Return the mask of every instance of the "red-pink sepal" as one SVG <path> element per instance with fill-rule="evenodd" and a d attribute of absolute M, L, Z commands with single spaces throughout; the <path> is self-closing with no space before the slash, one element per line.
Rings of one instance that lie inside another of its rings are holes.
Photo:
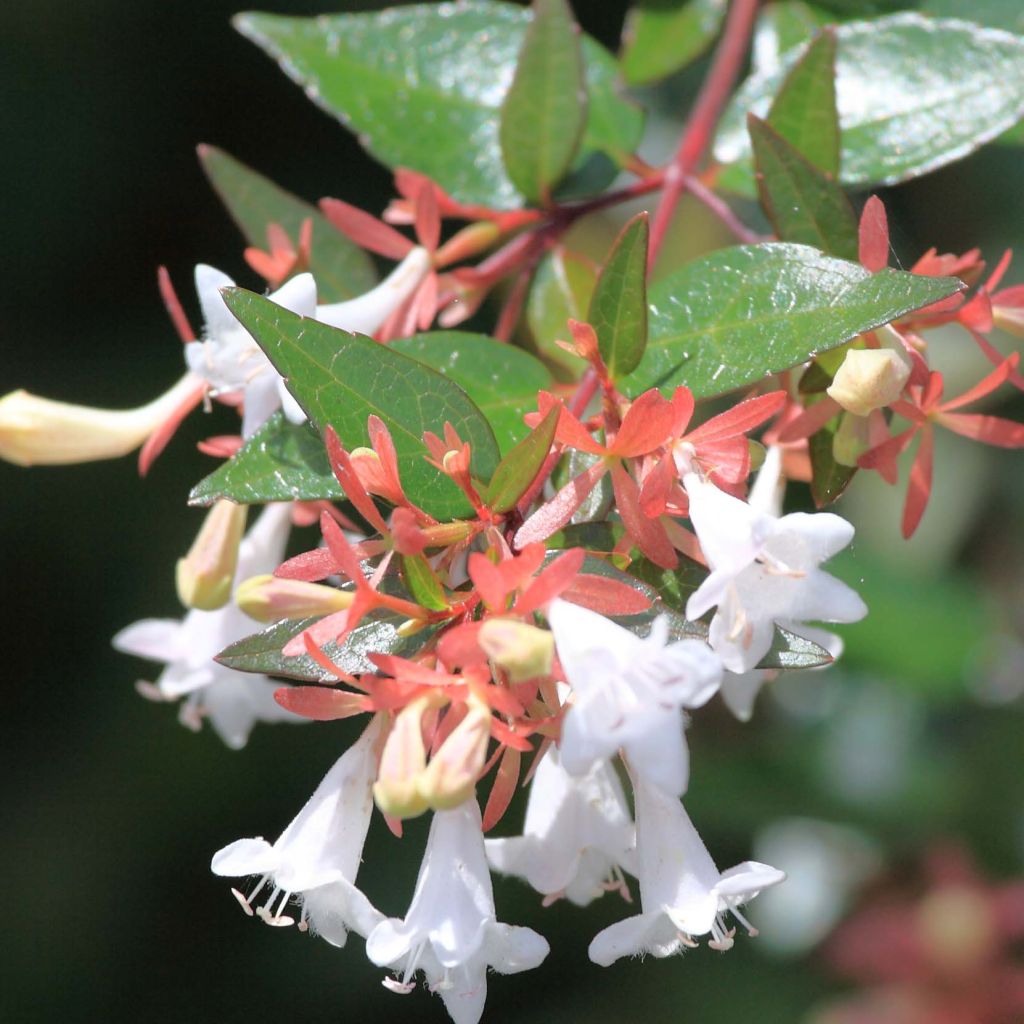
<path fill-rule="evenodd" d="M 870 272 L 874 273 L 888 266 L 889 248 L 889 236 L 887 219 L 884 203 L 876 196 L 872 194 L 864 205 L 859 224 L 858 250 L 860 263 Z"/>
<path fill-rule="evenodd" d="M 582 606 L 606 616 L 617 616 L 641 614 L 650 608 L 651 601 L 645 594 L 628 584 L 616 579 L 590 574 L 580 574 L 561 594 L 562 599 Z"/>
<path fill-rule="evenodd" d="M 371 701 L 366 695 L 333 688 L 314 686 L 298 686 L 294 687 L 281 687 L 274 692 L 274 699 L 281 707 L 301 717 L 317 721 L 328 721 L 342 719 L 373 710 Z"/>
<path fill-rule="evenodd" d="M 655 518 L 648 518 L 641 509 L 639 488 L 622 464 L 617 462 L 611 467 L 612 481 L 617 507 L 627 532 L 650 560 L 663 568 L 674 569 L 678 563 L 678 558 L 659 520 Z"/>
<path fill-rule="evenodd" d="M 178 405 L 145 441 L 139 453 L 138 468 L 140 476 L 145 476 L 154 462 L 169 442 L 186 416 L 201 403 L 206 390 L 206 382 L 200 379 L 193 390 L 187 394 Z"/>
<path fill-rule="evenodd" d="M 326 197 L 320 200 L 319 206 L 327 220 L 344 235 L 361 247 L 390 259 L 401 260 L 415 247 L 415 243 L 395 229 L 372 215 L 350 204 L 335 198 Z"/>

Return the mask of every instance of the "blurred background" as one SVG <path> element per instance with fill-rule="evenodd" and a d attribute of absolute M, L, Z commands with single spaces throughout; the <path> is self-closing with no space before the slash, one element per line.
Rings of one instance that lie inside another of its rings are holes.
<path fill-rule="evenodd" d="M 585 911 L 568 905 L 545 911 L 527 887 L 496 879 L 499 918 L 541 930 L 553 948 L 543 968 L 511 980 L 492 976 L 487 1021 L 756 1020 L 762 1024 L 808 1020 L 834 998 L 863 989 L 879 972 L 856 954 L 863 935 L 833 930 L 859 908 L 890 908 L 866 929 L 882 950 L 922 942 L 968 972 L 1007 953 L 994 921 L 1024 913 L 1024 900 L 1008 884 L 1024 875 L 1024 585 L 1024 457 L 942 436 L 932 505 L 913 542 L 899 540 L 899 492 L 858 479 L 838 509 L 858 524 L 858 539 L 837 571 L 862 591 L 872 614 L 844 633 L 849 651 L 839 667 L 778 682 L 743 727 L 716 705 L 699 714 L 691 731 L 694 770 L 687 806 L 721 868 L 753 856 L 789 870 L 791 882 L 752 907 L 763 936 L 741 940 L 727 957 L 702 947 L 679 958 L 598 969 L 585 958 L 589 938 L 625 911 L 611 895 Z M 188 488 L 213 467 L 194 442 L 227 429 L 231 419 L 192 416 L 143 482 L 132 460 L 26 471 L 0 463 L 4 581 L 3 788 L 0 858 L 8 883 L 0 957 L 0 1020 L 12 1022 L 176 1022 L 445 1020 L 442 1004 L 421 992 L 402 999 L 385 991 L 356 938 L 346 950 L 248 921 L 208 866 L 211 852 L 241 835 L 278 835 L 355 731 L 346 724 L 257 728 L 245 752 L 229 752 L 209 730 L 195 736 L 177 725 L 174 708 L 144 702 L 132 687 L 151 667 L 112 652 L 109 637 L 136 618 L 178 615 L 172 571 L 202 519 L 184 503 Z M 237 6 L 227 0 L 37 0 L 5 5 L 0 54 L 4 276 L 0 297 L 0 394 L 18 386 L 55 398 L 119 408 L 147 402 L 181 374 L 181 349 L 155 291 L 155 267 L 166 263 L 195 322 L 191 267 L 202 260 L 260 288 L 241 258 L 241 238 L 210 190 L 194 156 L 197 142 L 215 143 L 307 199 L 331 193 L 379 213 L 389 196 L 388 175 L 228 23 Z M 908 267 L 927 246 L 957 252 L 979 244 L 990 262 L 1023 239 L 1021 151 L 995 146 L 911 186 L 887 191 L 896 263 Z M 419 860 L 426 823 L 416 822 L 400 843 L 375 824 L 360 881 L 386 913 L 404 913 Z M 700 66 L 643 98 L 656 110 L 651 157 L 668 148 Z M 934 342 L 955 394 L 985 372 L 970 339 L 955 332 Z M 615 48 L 625 3 L 576 3 L 583 27 Z M 726 244 L 688 207 L 679 249 Z M 350 8 L 338 0 L 276 0 L 275 12 L 311 14 Z M 1024 419 L 1024 403 L 1010 395 L 998 413 Z M 968 901 L 936 900 L 950 885 Z"/>

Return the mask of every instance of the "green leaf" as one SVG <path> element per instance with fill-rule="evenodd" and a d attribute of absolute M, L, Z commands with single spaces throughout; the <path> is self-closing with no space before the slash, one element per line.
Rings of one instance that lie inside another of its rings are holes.
<path fill-rule="evenodd" d="M 402 575 L 409 592 L 415 602 L 425 608 L 436 611 L 443 611 L 450 607 L 442 585 L 424 555 L 402 555 L 401 559 Z"/>
<path fill-rule="evenodd" d="M 321 683 L 332 682 L 336 679 L 309 656 L 285 657 L 281 650 L 288 642 L 318 621 L 318 617 L 297 620 L 284 620 L 262 631 L 232 644 L 219 654 L 215 660 L 227 667 L 242 671 L 283 677 L 299 681 Z M 401 636 L 397 631 L 403 620 L 394 614 L 375 614 L 365 619 L 347 636 L 342 644 L 331 641 L 321 646 L 324 654 L 344 671 L 353 674 L 375 672 L 377 667 L 366 657 L 373 653 L 412 657 L 436 632 L 437 626 L 430 626 L 411 636 Z"/>
<path fill-rule="evenodd" d="M 955 18 L 971 22 L 978 25 L 1006 30 L 1024 36 L 1024 6 L 1015 0 L 923 0 L 917 8 L 920 13 L 940 18 Z"/>
<path fill-rule="evenodd" d="M 858 260 L 858 223 L 852 207 L 844 192 L 833 179 L 815 167 L 769 125 L 754 115 L 748 115 L 748 127 L 753 145 L 759 194 L 763 208 L 781 240 L 811 245 L 830 255 L 853 261 Z"/>
<path fill-rule="evenodd" d="M 513 184 L 530 202 L 547 204 L 552 187 L 558 183 L 569 169 L 578 148 L 586 120 L 587 98 L 578 29 L 566 0 L 534 0 L 533 17 L 525 32 L 513 80 L 501 108 L 499 137 L 504 165 Z"/>
<path fill-rule="evenodd" d="M 574 380 L 579 378 L 587 364 L 582 358 L 559 347 L 555 341 L 567 338 L 567 319 L 585 320 L 596 282 L 597 270 L 590 260 L 562 246 L 555 246 L 542 260 L 532 282 L 526 308 L 526 322 L 534 347 L 555 370 L 560 379 Z"/>
<path fill-rule="evenodd" d="M 554 406 L 535 428 L 506 455 L 499 464 L 484 494 L 484 500 L 491 509 L 498 513 L 504 513 L 512 509 L 537 475 L 547 456 L 553 441 L 559 417 L 559 406 Z"/>
<path fill-rule="evenodd" d="M 633 86 L 655 82 L 687 66 L 709 47 L 718 33 L 727 7 L 727 0 L 640 0 L 628 13 L 624 29 L 624 50 L 619 60 L 625 80 Z"/>
<path fill-rule="evenodd" d="M 587 319 L 596 331 L 600 352 L 612 380 L 616 381 L 633 371 L 642 357 L 647 339 L 647 311 L 646 278 L 649 230 L 647 212 L 642 212 L 628 222 L 616 240 L 599 276 L 591 300 Z"/>
<path fill-rule="evenodd" d="M 837 500 L 843 493 L 857 471 L 857 467 L 840 464 L 834 459 L 833 442 L 841 417 L 837 416 L 808 439 L 808 448 L 812 471 L 811 494 L 817 508 L 823 508 Z"/>
<path fill-rule="evenodd" d="M 700 399 L 750 385 L 910 312 L 964 288 L 957 279 L 919 276 L 888 269 L 873 275 L 857 264 L 829 257 L 810 247 L 782 242 L 722 249 L 686 265 L 655 284 L 650 291 L 651 318 L 648 345 L 640 365 L 620 386 L 631 397 L 654 386 L 668 390 L 684 383 Z"/>
<path fill-rule="evenodd" d="M 767 76 L 776 73 L 782 65 L 783 54 L 796 46 L 807 43 L 827 20 L 825 13 L 801 0 L 781 0 L 764 6 L 758 16 L 754 34 L 752 58 L 754 73 Z"/>
<path fill-rule="evenodd" d="M 272 501 L 338 499 L 344 496 L 330 466 L 322 438 L 307 424 L 292 424 L 279 410 L 257 431 L 235 455 L 193 488 L 189 496 L 190 505 L 207 506 L 224 497 L 241 504 L 257 504 Z"/>
<path fill-rule="evenodd" d="M 529 429 L 523 422 L 524 414 L 536 409 L 537 391 L 551 388 L 552 377 L 542 363 L 528 353 L 485 335 L 454 331 L 434 331 L 395 341 L 387 347 L 422 362 L 458 385 L 485 416 L 491 427 L 501 453 L 505 454 L 528 434 Z"/>
<path fill-rule="evenodd" d="M 841 182 L 862 187 L 905 181 L 960 159 L 1013 126 L 1024 114 L 1024 39 L 996 29 L 983 29 L 965 22 L 932 19 L 913 13 L 902 13 L 876 20 L 847 23 L 836 27 L 837 53 L 836 97 L 842 135 Z M 734 166 L 722 173 L 718 184 L 752 195 L 754 187 L 750 164 L 750 145 L 743 120 L 749 111 L 764 117 L 784 77 L 784 68 L 769 74 L 756 73 L 742 86 L 724 116 L 714 146 L 715 159 Z M 795 48 L 782 58 L 789 68 L 804 52 Z"/>
<path fill-rule="evenodd" d="M 403 484 L 408 497 L 438 519 L 448 519 L 470 513 L 468 502 L 452 481 L 424 460 L 423 431 L 441 432 L 447 420 L 472 447 L 474 475 L 483 480 L 489 479 L 499 459 L 497 444 L 486 419 L 460 387 L 437 372 L 389 346 L 300 317 L 251 292 L 236 287 L 223 292 L 228 307 L 258 343 L 279 372 L 287 379 L 289 389 L 320 433 L 330 424 L 347 448 L 368 444 L 367 417 L 374 413 L 391 430 Z"/>
<path fill-rule="evenodd" d="M 310 270 L 315 274 L 320 301 L 326 302 L 343 301 L 367 291 L 376 284 L 376 275 L 372 262 L 366 253 L 334 228 L 315 207 L 304 202 L 221 150 L 209 145 L 201 145 L 198 149 L 201 165 L 211 183 L 249 243 L 261 249 L 267 246 L 267 226 L 273 222 L 281 225 L 295 243 L 304 220 L 311 219 L 313 225 Z"/>
<path fill-rule="evenodd" d="M 835 76 L 836 41 L 833 29 L 825 29 L 813 40 L 787 74 L 771 106 L 767 120 L 775 131 L 816 167 L 828 174 L 835 175 L 839 172 L 840 152 L 840 134 L 836 107 Z"/>
<path fill-rule="evenodd" d="M 380 12 L 299 18 L 256 13 L 239 14 L 233 22 L 240 32 L 268 52 L 314 101 L 357 133 L 368 150 L 389 167 L 406 166 L 428 175 L 460 201 L 509 208 L 520 205 L 521 197 L 505 171 L 499 140 L 499 112 L 510 85 L 531 12 L 515 5 L 487 0 L 465 0 L 455 3 L 429 3 L 398 7 Z M 613 57 L 591 38 L 582 38 L 589 103 L 579 162 L 600 151 L 620 164 L 639 144 L 643 122 L 641 111 L 617 93 L 617 66 Z"/>

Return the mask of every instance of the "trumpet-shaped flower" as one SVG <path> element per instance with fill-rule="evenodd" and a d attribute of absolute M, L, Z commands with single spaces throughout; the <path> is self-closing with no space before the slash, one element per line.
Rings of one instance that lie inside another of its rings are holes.
<path fill-rule="evenodd" d="M 413 975 L 422 969 L 432 990 L 440 994 L 454 1024 L 475 1024 L 482 1016 L 486 995 L 486 975 L 488 966 L 502 973 L 514 973 L 538 966 L 550 951 L 547 942 L 532 929 L 497 923 L 484 846 L 479 807 L 473 799 L 454 809 L 435 813 L 412 901 L 404 919 L 387 919 L 376 926 L 367 939 L 367 954 L 373 963 L 400 971 L 402 977 L 384 983 L 397 992 L 411 992 Z"/>
<path fill-rule="evenodd" d="M 212 858 L 211 869 L 217 875 L 229 877 L 261 876 L 250 896 L 232 890 L 245 912 L 277 927 L 296 923 L 284 912 L 293 896 L 301 899 L 300 929 L 310 928 L 334 946 L 344 946 L 350 929 L 365 937 L 384 918 L 354 884 L 373 808 L 371 787 L 376 774 L 379 750 L 386 718 L 379 714 L 331 769 L 299 813 L 272 845 L 261 837 L 238 840 L 219 850 Z M 265 902 L 254 911 L 253 902 L 265 894 Z"/>
<path fill-rule="evenodd" d="M 667 957 L 694 943 L 693 938 L 711 933 L 710 946 L 724 951 L 731 947 L 734 933 L 726 926 L 725 915 L 730 913 L 753 934 L 757 934 L 738 909 L 764 889 L 785 880 L 785 873 L 762 863 L 746 862 L 720 874 L 680 801 L 647 782 L 643 777 L 634 776 L 641 913 L 605 928 L 592 941 L 588 951 L 592 961 L 606 967 L 621 957 L 649 953 L 657 957 Z"/>
<path fill-rule="evenodd" d="M 621 870 L 635 874 L 634 855 L 635 833 L 620 782 L 609 764 L 599 761 L 581 778 L 569 775 L 561 764 L 556 747 L 551 747 L 541 760 L 532 781 L 522 836 L 484 841 L 489 862 L 495 870 L 524 878 L 535 890 L 552 899 L 563 895 L 582 907 L 612 888 L 627 893 Z"/>
<path fill-rule="evenodd" d="M 655 619 L 648 637 L 642 638 L 595 612 L 564 601 L 554 601 L 548 615 L 565 678 L 574 694 L 563 724 L 560 748 L 562 764 L 571 775 L 585 775 L 595 763 L 611 758 L 622 747 L 635 771 L 675 796 L 684 792 L 688 781 L 689 764 L 682 709 L 702 706 L 714 693 L 720 684 L 722 665 L 714 653 L 701 641 L 690 639 L 667 643 L 668 627 L 666 618 Z"/>
<path fill-rule="evenodd" d="M 863 617 L 868 610 L 858 595 L 846 585 L 817 567 L 851 542 L 854 528 L 842 518 L 829 513 L 795 513 L 776 518 L 726 493 L 692 473 L 683 478 L 690 502 L 690 515 L 711 573 L 687 601 L 686 616 L 693 621 L 717 605 L 709 630 L 709 642 L 728 670 L 741 674 L 754 668 L 771 647 L 776 623 L 799 630 L 805 621 L 853 622 Z"/>
<path fill-rule="evenodd" d="M 232 602 L 214 611 L 191 610 L 183 620 L 163 619 L 141 620 L 118 633 L 112 642 L 117 650 L 167 664 L 155 686 L 146 691 L 159 700 L 172 701 L 187 695 L 181 711 L 182 722 L 196 728 L 204 715 L 208 719 L 229 748 L 243 748 L 255 721 L 303 721 L 280 707 L 273 699 L 275 685 L 266 677 L 242 673 L 216 663 L 213 658 L 228 645 L 252 633 L 252 622 Z M 288 504 L 269 505 L 240 544 L 235 582 L 257 573 L 270 571 L 281 561 L 290 526 Z"/>

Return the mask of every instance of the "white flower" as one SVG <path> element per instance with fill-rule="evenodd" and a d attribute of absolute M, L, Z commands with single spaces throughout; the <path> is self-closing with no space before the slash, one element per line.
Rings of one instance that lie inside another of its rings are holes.
<path fill-rule="evenodd" d="M 582 907 L 610 889 L 618 889 L 628 896 L 621 869 L 635 875 L 634 856 L 635 832 L 618 776 L 606 762 L 597 763 L 581 779 L 569 775 L 560 763 L 557 748 L 551 747 L 540 761 L 532 781 L 522 836 L 484 841 L 489 862 L 495 870 L 524 878 L 533 888 L 551 899 L 563 895 Z"/>
<path fill-rule="evenodd" d="M 181 711 L 182 722 L 196 729 L 204 715 L 227 745 L 235 750 L 244 746 L 255 721 L 305 721 L 277 705 L 272 696 L 277 686 L 266 677 L 240 672 L 220 665 L 212 659 L 227 646 L 253 632 L 253 623 L 231 602 L 216 611 L 191 610 L 183 620 L 145 619 L 128 626 L 114 637 L 113 646 L 120 651 L 167 664 L 155 686 L 141 692 L 160 700 L 172 700 L 188 695 Z M 272 571 L 282 560 L 290 526 L 290 504 L 269 504 L 240 544 L 235 583 L 254 575 Z"/>
<path fill-rule="evenodd" d="M 612 925 L 598 933 L 589 946 L 590 959 L 605 967 L 621 957 L 649 953 L 658 957 L 666 957 L 694 944 L 694 937 L 711 933 L 710 946 L 722 950 L 730 948 L 734 931 L 728 930 L 723 916 L 731 912 L 753 935 L 757 933 L 737 909 L 764 889 L 785 880 L 784 873 L 764 864 L 749 861 L 720 874 L 679 800 L 635 776 L 635 796 L 641 913 Z"/>
<path fill-rule="evenodd" d="M 396 991 L 407 992 L 412 988 L 411 979 L 417 970 L 423 970 L 432 989 L 440 994 L 455 1024 L 475 1024 L 482 1016 L 486 994 L 486 975 L 488 966 L 502 973 L 514 973 L 538 966 L 550 950 L 546 941 L 532 929 L 497 923 L 484 847 L 479 808 L 473 799 L 452 810 L 435 812 L 413 898 L 404 920 L 393 918 L 381 922 L 368 937 L 366 948 L 371 962 L 402 972 L 402 981 L 389 979 L 385 984 Z"/>
<path fill-rule="evenodd" d="M 221 290 L 236 284 L 231 278 L 212 267 L 201 264 L 195 267 L 195 283 L 205 323 L 203 340 L 188 343 L 185 347 L 186 362 L 192 371 L 207 380 L 214 395 L 241 393 L 244 397 L 242 436 L 248 439 L 281 405 L 292 422 L 303 422 L 305 416 L 285 387 L 284 381 L 244 326 L 237 320 L 224 301 Z M 316 287 L 312 274 L 296 275 L 269 296 L 270 300 L 290 311 L 311 318 L 316 312 Z"/>
<path fill-rule="evenodd" d="M 607 760 L 623 747 L 633 768 L 670 794 L 683 794 L 688 780 L 689 764 L 682 709 L 700 707 L 716 692 L 721 678 L 721 662 L 703 642 L 690 639 L 667 643 L 668 626 L 666 618 L 655 619 L 648 637 L 642 638 L 595 612 L 565 601 L 553 601 L 548 614 L 562 667 L 574 698 L 565 716 L 560 744 L 561 763 L 571 775 L 585 775 L 596 762 Z"/>
<path fill-rule="evenodd" d="M 860 597 L 848 586 L 817 567 L 848 544 L 853 536 L 853 526 L 831 513 L 792 513 L 778 519 L 724 492 L 690 472 L 683 480 L 690 501 L 690 515 L 711 573 L 687 601 L 686 616 L 694 621 L 717 605 L 709 630 L 709 642 L 728 670 L 741 674 L 755 667 L 771 646 L 776 623 L 799 630 L 805 621 L 855 622 L 868 612 Z"/>
<path fill-rule="evenodd" d="M 262 876 L 248 898 L 236 889 L 232 891 L 247 914 L 259 916 L 265 923 L 276 926 L 290 926 L 295 920 L 283 913 L 292 896 L 300 897 L 302 906 L 299 927 L 304 931 L 308 925 L 334 946 L 344 946 L 350 929 L 365 937 L 384 918 L 354 884 L 373 809 L 372 788 L 386 716 L 377 714 L 359 738 L 333 766 L 301 810 L 272 846 L 261 837 L 238 840 L 221 849 L 212 857 L 211 870 L 222 877 Z M 254 911 L 252 902 L 264 893 L 270 883 L 264 904 Z"/>

